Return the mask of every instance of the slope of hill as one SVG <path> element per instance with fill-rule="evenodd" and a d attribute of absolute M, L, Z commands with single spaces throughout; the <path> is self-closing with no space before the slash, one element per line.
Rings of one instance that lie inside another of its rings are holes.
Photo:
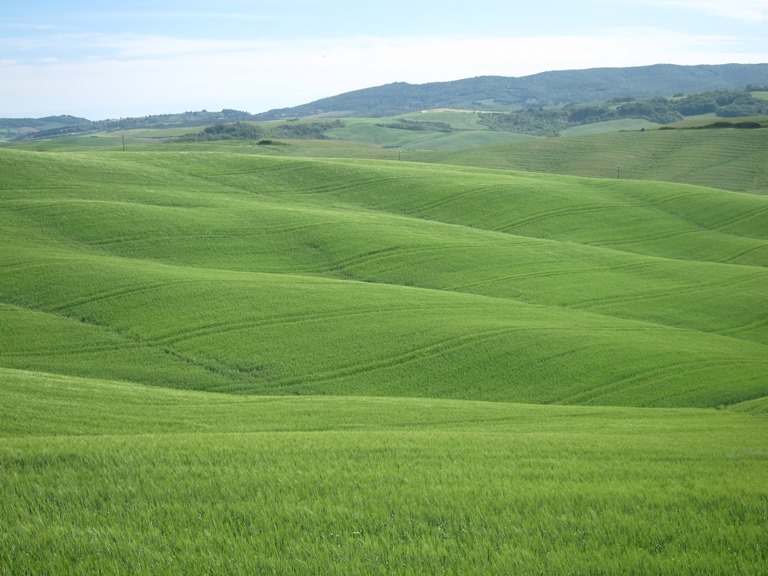
<path fill-rule="evenodd" d="M 364 89 L 326 98 L 296 107 L 277 109 L 255 115 L 258 120 L 292 117 L 303 117 L 323 114 L 343 116 L 388 116 L 427 109 L 452 108 L 487 110 L 506 110 L 518 108 L 608 100 L 612 98 L 629 96 L 641 98 L 724 89 L 742 89 L 750 84 L 763 85 L 768 74 L 768 64 L 741 64 L 686 66 L 660 64 L 651 66 L 562 71 L 552 71 L 524 77 L 479 77 L 461 80 L 414 85 L 402 82 Z"/>
<path fill-rule="evenodd" d="M 6 574 L 461 574 L 758 574 L 764 567 L 768 378 L 768 197 L 677 184 L 591 179 L 406 162 L 257 156 L 242 143 L 219 142 L 109 153 L 95 145 L 70 153 L 0 150 L 0 486 L 0 573 Z M 328 154 L 350 144 L 326 142 L 277 147 Z M 108 136 L 49 145 L 77 146 Z"/>
<path fill-rule="evenodd" d="M 689 183 L 735 191 L 768 193 L 768 130 L 721 129 L 717 130 L 651 130 L 597 134 L 531 140 L 512 144 L 504 144 L 435 155 L 430 160 L 454 164 L 602 178 L 616 178 L 654 180 Z"/>
<path fill-rule="evenodd" d="M 767 396 L 768 334 L 768 232 L 764 225 L 767 198 L 679 185 L 590 180 L 387 162 L 274 158 L 209 153 L 39 154 L 3 149 L 0 221 L 3 245 L 0 284 L 0 366 L 176 387 L 266 394 L 302 393 L 419 396 L 512 401 L 674 406 L 715 406 Z"/>

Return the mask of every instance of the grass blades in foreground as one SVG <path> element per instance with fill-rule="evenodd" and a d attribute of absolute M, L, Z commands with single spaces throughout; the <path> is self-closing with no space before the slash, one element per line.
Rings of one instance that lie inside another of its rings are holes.
<path fill-rule="evenodd" d="M 758 574 L 768 558 L 765 543 L 768 508 L 768 432 L 764 418 L 729 411 L 535 406 L 423 399 L 235 397 L 3 370 L 0 417 L 0 523 L 0 573 L 198 574 L 202 572 L 237 574 L 489 574 Z"/>

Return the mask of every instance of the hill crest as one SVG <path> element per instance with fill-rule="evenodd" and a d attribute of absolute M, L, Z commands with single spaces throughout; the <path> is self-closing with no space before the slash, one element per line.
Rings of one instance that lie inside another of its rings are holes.
<path fill-rule="evenodd" d="M 651 66 L 552 71 L 521 77 L 481 76 L 452 81 L 417 84 L 399 82 L 353 91 L 291 108 L 282 108 L 255 115 L 258 120 L 325 115 L 348 116 L 388 116 L 429 109 L 453 108 L 498 111 L 572 103 L 581 103 L 627 96 L 639 98 L 685 94 L 723 89 L 743 88 L 748 85 L 763 83 L 768 75 L 768 64 L 687 65 L 657 64 Z"/>

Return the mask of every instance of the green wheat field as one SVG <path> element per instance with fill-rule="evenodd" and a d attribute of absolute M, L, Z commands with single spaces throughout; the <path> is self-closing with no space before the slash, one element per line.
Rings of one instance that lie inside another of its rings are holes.
<path fill-rule="evenodd" d="M 656 164 L 645 141 L 613 133 L 615 156 L 584 164 L 578 135 L 543 152 L 544 140 L 489 144 L 466 153 L 441 151 L 417 162 L 383 151 L 326 142 L 255 148 L 241 143 L 173 145 L 130 142 L 127 153 L 102 145 L 111 138 L 87 138 L 37 149 L 0 148 L 0 574 L 764 574 L 768 561 L 768 199 L 763 193 L 765 163 L 726 186 L 723 171 L 710 170 L 709 133 L 656 133 Z M 699 157 L 681 139 L 702 137 Z M 616 162 L 637 168 L 617 180 Z M 721 165 L 736 165 L 738 148 Z"/>

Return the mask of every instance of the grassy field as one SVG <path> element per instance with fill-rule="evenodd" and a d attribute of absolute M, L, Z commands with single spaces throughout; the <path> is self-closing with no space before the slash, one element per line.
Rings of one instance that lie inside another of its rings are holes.
<path fill-rule="evenodd" d="M 475 114 L 464 112 L 431 112 L 384 119 L 344 119 L 344 127 L 328 130 L 326 140 L 275 139 L 268 145 L 253 141 L 174 142 L 173 138 L 198 129 L 130 130 L 125 132 L 125 142 L 129 151 L 207 151 L 285 157 L 356 158 L 447 164 L 611 179 L 616 178 L 684 183 L 735 191 L 768 194 L 768 176 L 765 159 L 768 148 L 768 130 L 721 129 L 697 130 L 692 129 L 724 119 L 711 116 L 690 118 L 675 124 L 675 130 L 657 130 L 658 126 L 641 120 L 627 120 L 597 123 L 568 129 L 558 138 L 540 138 L 519 134 L 489 131 L 476 124 Z M 120 131 L 18 143 L 0 143 L 0 147 L 40 151 L 122 151 L 122 138 Z M 451 132 L 386 128 L 377 124 L 394 123 L 401 119 L 419 122 L 443 122 L 453 127 Z M 766 117 L 726 119 L 730 121 L 749 121 L 765 123 Z"/>
<path fill-rule="evenodd" d="M 768 393 L 768 197 L 682 184 L 574 177 L 403 161 L 361 146 L 357 159 L 352 145 L 333 141 L 259 147 L 251 143 L 157 145 L 134 133 L 124 154 L 108 136 L 33 145 L 49 151 L 0 149 L 0 488 L 0 574 L 78 573 L 459 574 L 759 574 L 768 559 L 768 426 L 764 418 Z"/>
<path fill-rule="evenodd" d="M 4 403 L 0 404 L 0 519 L 0 569 L 3 573 L 294 574 L 736 574 L 759 574 L 766 561 L 765 526 L 768 509 L 768 435 L 764 418 L 727 411 L 535 406 L 433 400 L 324 397 L 242 397 L 142 387 L 131 384 L 1 370 Z"/>
<path fill-rule="evenodd" d="M 768 336 L 766 324 L 768 233 L 763 224 L 768 205 L 763 197 L 688 187 L 533 176 L 394 162 L 289 159 L 217 154 L 151 153 L 95 156 L 4 152 L 3 221 L 6 247 L 2 261 L 2 359 L 5 366 L 179 387 L 258 393 L 395 395 L 512 401 L 675 406 L 718 406 L 765 395 Z"/>
<path fill-rule="evenodd" d="M 470 112 L 450 111 L 429 111 L 424 113 L 409 114 L 392 118 L 358 119 L 345 119 L 343 127 L 330 130 L 327 134 L 331 138 L 390 148 L 406 149 L 406 152 L 463 150 L 487 145 L 524 142 L 536 139 L 531 136 L 506 132 L 494 132 L 477 123 L 476 115 Z M 451 127 L 451 132 L 442 132 L 434 130 L 414 130 L 391 128 L 385 125 L 396 124 L 400 119 L 420 123 L 442 123 Z M 414 158 L 412 153 L 408 159 Z"/>
<path fill-rule="evenodd" d="M 602 178 L 618 178 L 680 182 L 737 191 L 768 193 L 768 165 L 765 160 L 768 149 L 768 130 L 719 129 L 715 130 L 650 130 L 622 132 L 596 133 L 603 125 L 598 124 L 576 129 L 561 137 L 532 140 L 528 142 L 491 146 L 433 156 L 434 161 L 492 168 L 550 173 Z M 708 122 L 715 122 L 718 118 L 710 118 Z"/>

